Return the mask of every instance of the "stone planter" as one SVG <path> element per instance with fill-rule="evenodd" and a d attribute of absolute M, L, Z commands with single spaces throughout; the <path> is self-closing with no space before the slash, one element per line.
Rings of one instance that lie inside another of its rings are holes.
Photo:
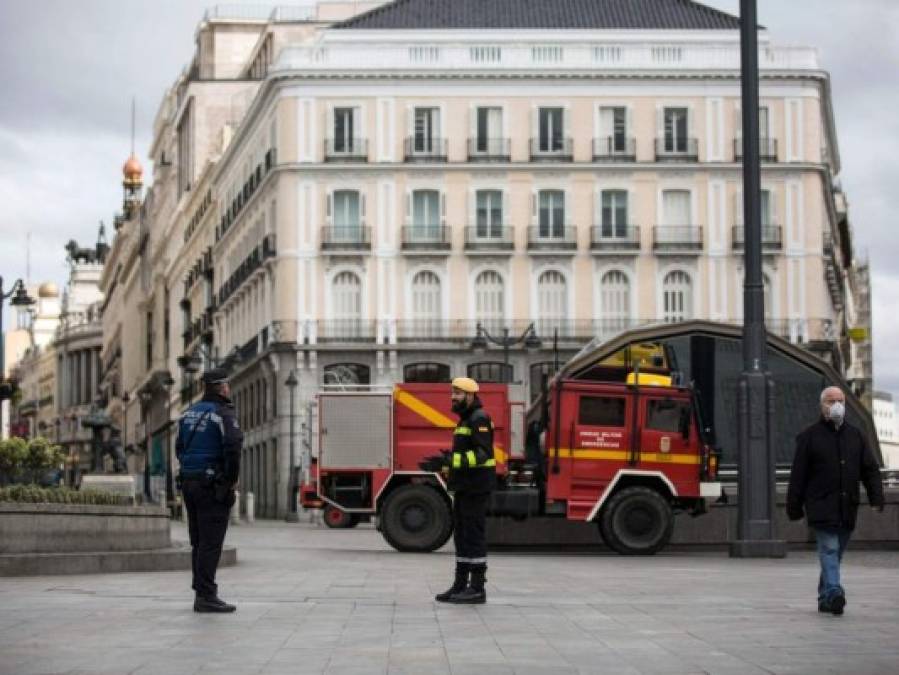
<path fill-rule="evenodd" d="M 157 506 L 112 506 L 42 503 L 5 503 L 0 503 L 0 555 L 35 553 L 48 554 L 86 552 L 144 551 L 154 549 L 165 549 L 171 546 L 168 512 L 166 508 Z"/>

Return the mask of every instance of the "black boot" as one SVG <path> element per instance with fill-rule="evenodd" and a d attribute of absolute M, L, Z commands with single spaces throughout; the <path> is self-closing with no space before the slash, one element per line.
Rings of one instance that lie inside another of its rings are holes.
<path fill-rule="evenodd" d="M 236 611 L 236 606 L 224 602 L 216 596 L 207 597 L 205 598 L 197 595 L 194 604 L 194 611 L 200 613 L 230 613 Z"/>
<path fill-rule="evenodd" d="M 467 563 L 456 563 L 455 579 L 452 586 L 446 591 L 435 596 L 435 600 L 439 602 L 449 602 L 451 596 L 466 589 L 468 583 L 469 567 Z"/>
<path fill-rule="evenodd" d="M 486 577 L 486 565 L 471 568 L 471 583 L 465 590 L 451 595 L 449 599 L 449 603 L 460 604 L 482 604 L 486 602 L 486 593 L 485 589 Z"/>

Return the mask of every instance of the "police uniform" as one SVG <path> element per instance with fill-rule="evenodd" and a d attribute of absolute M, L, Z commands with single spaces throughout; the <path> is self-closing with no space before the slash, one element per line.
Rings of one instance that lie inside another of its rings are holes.
<path fill-rule="evenodd" d="M 231 612 L 236 608 L 218 599 L 215 576 L 235 496 L 233 488 L 239 478 L 240 458 L 243 436 L 236 421 L 234 407 L 230 399 L 220 393 L 217 386 L 226 382 L 227 372 L 222 369 L 214 369 L 202 375 L 206 391 L 201 401 L 190 407 L 180 418 L 176 450 L 180 466 L 179 478 L 187 512 L 190 541 L 192 549 L 193 587 L 196 593 L 194 609 L 199 612 Z"/>
<path fill-rule="evenodd" d="M 436 600 L 457 603 L 481 603 L 486 600 L 485 587 L 487 565 L 486 518 L 491 493 L 496 483 L 493 443 L 494 427 L 492 420 L 483 408 L 480 400 L 476 397 L 464 411 L 459 411 L 460 419 L 454 431 L 452 449 L 448 459 L 449 465 L 448 487 L 454 494 L 453 512 L 454 520 L 454 541 L 456 552 L 456 578 L 452 587 L 445 593 L 436 596 Z M 477 393 L 479 386 L 471 378 L 455 378 L 453 387 L 467 393 Z"/>

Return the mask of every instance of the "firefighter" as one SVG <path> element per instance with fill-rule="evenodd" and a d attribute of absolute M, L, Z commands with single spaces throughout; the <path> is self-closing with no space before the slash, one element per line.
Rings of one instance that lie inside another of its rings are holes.
<path fill-rule="evenodd" d="M 435 597 L 436 601 L 462 604 L 480 604 L 486 601 L 485 587 L 487 566 L 486 515 L 491 492 L 495 486 L 495 461 L 493 447 L 494 428 L 492 420 L 484 410 L 478 396 L 479 386 L 472 378 L 460 377 L 452 381 L 452 409 L 460 418 L 454 431 L 452 449 L 447 455 L 449 470 L 448 488 L 454 493 L 453 515 L 454 519 L 454 541 L 456 552 L 455 580 L 451 588 Z"/>
<path fill-rule="evenodd" d="M 235 501 L 235 489 L 238 479 L 243 435 L 236 421 L 225 369 L 215 368 L 203 374 L 204 394 L 202 400 L 190 407 L 180 418 L 176 452 L 180 465 L 178 480 L 187 510 L 189 535 L 192 551 L 193 588 L 195 593 L 194 611 L 204 613 L 227 613 L 235 611 L 235 606 L 218 599 L 215 577 L 226 532 L 231 508 Z"/>

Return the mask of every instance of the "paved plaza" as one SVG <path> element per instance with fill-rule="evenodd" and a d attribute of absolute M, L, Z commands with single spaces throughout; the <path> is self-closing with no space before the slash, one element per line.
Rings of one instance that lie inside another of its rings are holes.
<path fill-rule="evenodd" d="M 427 555 L 396 554 L 373 529 L 327 530 L 311 524 L 260 523 L 231 527 L 227 541 L 239 547 L 239 565 L 219 571 L 220 595 L 240 606 L 234 615 L 193 614 L 187 572 L 0 579 L 0 674 L 53 673 L 176 675 L 192 673 L 245 674 L 349 673 L 600 674 L 899 673 L 899 591 L 895 552 L 850 552 L 844 574 L 850 600 L 844 617 L 817 614 L 814 600 L 815 560 L 811 552 L 794 552 L 784 561 L 730 560 L 725 554 L 673 552 L 650 558 L 624 558 L 609 554 L 496 553 L 491 556 L 487 606 L 442 606 L 431 599 L 449 583 L 453 565 L 452 547 Z M 185 539 L 184 527 L 176 524 L 174 537 Z"/>

